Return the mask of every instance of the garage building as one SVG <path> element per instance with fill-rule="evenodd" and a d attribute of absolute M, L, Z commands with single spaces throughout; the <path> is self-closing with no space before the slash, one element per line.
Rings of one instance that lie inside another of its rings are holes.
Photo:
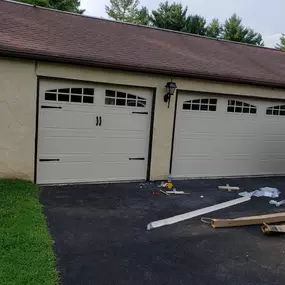
<path fill-rule="evenodd" d="M 30 179 L 40 184 L 156 180 L 165 179 L 170 171 L 175 178 L 226 177 L 238 176 L 285 175 L 285 53 L 281 51 L 171 31 L 62 12 L 1 0 L 0 6 L 0 176 Z M 175 85 L 176 89 L 173 95 L 167 95 L 173 88 L 167 88 Z"/>

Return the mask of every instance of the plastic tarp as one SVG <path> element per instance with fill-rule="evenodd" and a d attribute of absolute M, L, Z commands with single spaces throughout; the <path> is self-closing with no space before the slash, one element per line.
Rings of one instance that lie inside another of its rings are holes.
<path fill-rule="evenodd" d="M 243 192 L 239 193 L 240 196 L 245 197 L 265 197 L 274 198 L 278 198 L 281 192 L 276 188 L 266 187 L 264 187 L 254 191 L 250 192 Z"/>

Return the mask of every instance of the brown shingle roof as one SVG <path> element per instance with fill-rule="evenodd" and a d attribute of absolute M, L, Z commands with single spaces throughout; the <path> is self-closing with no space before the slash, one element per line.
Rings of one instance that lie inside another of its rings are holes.
<path fill-rule="evenodd" d="M 235 43 L 175 32 L 100 19 L 66 13 L 0 0 L 0 55 L 14 55 L 32 58 L 108 67 L 147 72 L 168 74 L 174 76 L 185 76 L 246 83 L 285 87 L 285 53 L 276 50 Z"/>

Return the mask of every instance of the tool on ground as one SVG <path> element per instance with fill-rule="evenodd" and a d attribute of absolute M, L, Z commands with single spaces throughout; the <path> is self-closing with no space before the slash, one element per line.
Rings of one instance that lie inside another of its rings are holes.
<path fill-rule="evenodd" d="M 222 203 L 208 207 L 193 211 L 183 214 L 172 217 L 165 219 L 152 222 L 147 225 L 147 230 L 151 230 L 151 229 L 160 227 L 176 223 L 196 217 L 211 212 L 221 209 L 222 209 L 235 205 L 248 201 L 252 198 L 249 197 L 243 197 L 236 199 L 232 200 Z"/>
<path fill-rule="evenodd" d="M 162 190 L 160 190 L 160 192 L 168 196 L 169 195 L 166 191 Z"/>

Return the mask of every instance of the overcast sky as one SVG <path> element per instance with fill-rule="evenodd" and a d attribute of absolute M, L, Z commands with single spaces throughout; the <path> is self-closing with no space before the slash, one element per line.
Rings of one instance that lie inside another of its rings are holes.
<path fill-rule="evenodd" d="M 284 15 L 285 7 L 285 0 L 180 0 L 175 1 L 183 4 L 188 6 L 189 13 L 202 15 L 209 21 L 213 18 L 219 18 L 222 22 L 234 13 L 236 13 L 242 18 L 245 25 L 249 26 L 262 34 L 265 42 L 266 46 L 273 47 L 280 38 L 281 33 L 285 33 L 285 19 Z M 109 5 L 109 0 L 81 0 L 82 8 L 86 9 L 85 14 L 100 17 L 107 18 L 105 11 L 105 5 Z M 141 0 L 140 4 L 148 7 L 149 10 L 156 9 L 161 0 Z M 169 0 L 170 3 L 174 2 L 173 0 Z"/>

